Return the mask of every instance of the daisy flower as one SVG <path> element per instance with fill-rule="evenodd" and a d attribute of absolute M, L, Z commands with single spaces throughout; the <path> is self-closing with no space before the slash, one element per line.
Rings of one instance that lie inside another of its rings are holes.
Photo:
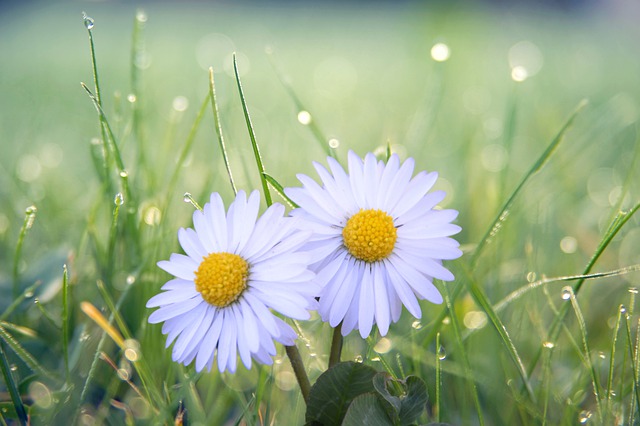
<path fill-rule="evenodd" d="M 398 322 L 403 304 L 416 319 L 422 317 L 418 299 L 424 299 L 437 304 L 442 303 L 442 297 L 432 282 L 434 278 L 449 281 L 454 279 L 453 274 L 442 265 L 442 260 L 459 258 L 462 253 L 457 242 L 450 237 L 462 229 L 451 223 L 458 215 L 458 211 L 433 209 L 446 196 L 443 191 L 428 192 L 437 180 L 437 173 L 420 172 L 413 179 L 414 160 L 410 158 L 401 164 L 398 156 L 393 153 L 386 165 L 369 152 L 363 160 L 350 150 L 348 154 L 348 174 L 335 159 L 328 157 L 329 171 L 320 164 L 313 163 L 323 185 L 319 185 L 306 175 L 297 175 L 303 188 L 286 188 L 286 195 L 300 207 L 290 214 L 303 220 L 300 226 L 313 231 L 313 235 L 304 248 L 312 255 L 311 269 L 317 274 L 316 280 L 322 287 L 319 297 L 319 315 L 333 327 L 341 323 L 343 336 L 358 328 L 363 339 L 370 334 L 373 324 L 377 324 L 381 335 L 386 335 L 391 322 Z"/>
<path fill-rule="evenodd" d="M 313 283 L 314 273 L 308 269 L 309 255 L 300 251 L 311 233 L 297 231 L 294 218 L 284 216 L 284 206 L 275 203 L 257 220 L 260 201 L 259 192 L 253 191 L 247 200 L 245 191 L 239 191 L 227 213 L 220 195 L 214 192 L 202 211 L 195 211 L 193 217 L 194 229 L 180 229 L 178 233 L 179 242 L 186 255 L 172 253 L 170 260 L 158 262 L 158 266 L 176 277 L 162 286 L 163 292 L 151 298 L 146 306 L 150 308 L 160 307 L 148 317 L 150 323 L 163 323 L 162 332 L 167 335 L 166 348 L 175 341 L 172 352 L 173 360 L 187 365 L 195 360 L 196 371 L 201 371 L 205 366 L 211 370 L 216 353 L 218 370 L 236 372 L 237 354 L 247 368 L 251 368 L 252 358 L 263 364 L 271 364 L 276 351 L 274 341 L 289 346 L 293 345 L 297 335 L 291 327 L 273 313 L 272 309 L 287 317 L 303 320 L 310 318 L 308 310 L 317 308 L 315 300 L 319 287 Z"/>

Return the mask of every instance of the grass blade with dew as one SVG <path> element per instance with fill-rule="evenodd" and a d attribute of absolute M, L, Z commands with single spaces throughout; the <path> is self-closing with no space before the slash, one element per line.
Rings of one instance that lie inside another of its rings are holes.
<path fill-rule="evenodd" d="M 138 158 L 136 163 L 140 169 L 147 172 L 146 147 L 146 136 L 142 125 L 143 121 L 143 114 L 141 98 L 142 91 L 141 88 L 140 75 L 146 61 L 148 60 L 142 35 L 147 18 L 146 13 L 141 9 L 137 10 L 134 18 L 131 45 L 130 63 L 131 95 L 134 100 L 131 104 L 132 108 L 132 125 L 133 133 L 137 146 L 137 152 Z"/>
<path fill-rule="evenodd" d="M 326 155 L 336 158 L 335 149 L 331 147 L 329 140 L 323 133 L 313 117 L 314 117 L 304 105 L 294 90 L 275 60 L 273 51 L 271 48 L 267 48 L 266 53 L 270 63 L 283 87 L 292 100 L 298 112 L 298 121 L 306 127 L 308 127 L 320 146 Z"/>
<path fill-rule="evenodd" d="M 6 343 L 11 349 L 31 370 L 48 378 L 53 378 L 54 376 L 50 372 L 43 368 L 33 356 L 9 333 L 5 329 L 1 324 L 0 326 L 0 339 Z"/>
<path fill-rule="evenodd" d="M 63 357 L 65 372 L 65 382 L 70 383 L 69 352 L 69 290 L 68 269 L 66 263 L 63 267 L 62 294 L 62 335 Z"/>
<path fill-rule="evenodd" d="M 19 421 L 21 425 L 28 425 L 29 423 L 28 417 L 19 392 L 12 375 L 6 356 L 4 348 L 4 343 L 0 341 L 0 365 L 6 386 L 12 401 Z"/>
<path fill-rule="evenodd" d="M 42 283 L 42 281 L 38 281 L 30 286 L 21 293 L 18 298 L 15 298 L 7 308 L 0 316 L 0 322 L 8 318 L 20 305 L 23 301 L 32 296 L 34 292 Z"/>
<path fill-rule="evenodd" d="M 609 416 L 611 413 L 611 405 L 613 393 L 613 373 L 614 373 L 616 345 L 620 328 L 621 320 L 624 309 L 624 305 L 620 305 L 613 330 L 612 340 L 610 353 L 609 370 L 607 378 L 607 383 L 605 391 L 606 398 L 603 422 L 605 423 L 609 420 Z"/>
<path fill-rule="evenodd" d="M 208 93 L 201 105 L 194 122 L 185 141 L 167 186 L 166 193 L 165 204 L 162 211 L 165 212 L 170 204 L 174 194 L 180 172 L 187 157 L 191 149 L 201 122 L 205 114 L 209 101 L 209 95 Z M 164 213 L 161 217 L 167 217 Z"/>
<path fill-rule="evenodd" d="M 436 346 L 435 369 L 435 399 L 434 408 L 436 416 L 435 422 L 440 424 L 441 418 L 441 394 L 442 390 L 441 363 L 442 360 L 441 355 L 442 348 L 440 340 L 440 331 L 436 335 Z"/>
<path fill-rule="evenodd" d="M 138 347 L 135 351 L 134 358 L 126 353 L 131 349 L 128 344 L 133 338 L 124 320 L 120 314 L 103 283 L 98 280 L 97 286 L 108 308 L 116 322 L 124 338 L 122 349 L 126 358 L 130 361 L 139 375 L 144 388 L 148 394 L 149 401 L 155 400 L 155 408 L 161 407 L 165 401 L 158 391 L 158 387 L 146 361 L 146 358 L 139 354 L 140 350 Z"/>
<path fill-rule="evenodd" d="M 613 239 L 629 220 L 640 208 L 640 202 L 639 202 L 627 212 L 619 212 L 612 221 L 585 268 L 582 275 L 588 275 L 595 264 Z M 550 348 L 553 350 L 561 329 L 560 325 L 562 324 L 568 312 L 569 305 L 564 304 L 558 312 L 550 328 L 546 341 L 554 343 L 554 347 Z M 532 359 L 528 372 L 529 375 L 535 369 L 541 353 L 540 348 Z M 586 279 L 580 278 L 573 288 L 573 292 L 577 295 Z"/>
<path fill-rule="evenodd" d="M 568 291 L 570 302 L 576 316 L 582 339 L 584 354 L 584 360 L 591 376 L 592 385 L 600 420 L 603 421 L 603 413 L 601 403 L 600 390 L 600 386 L 598 382 L 597 374 L 591 358 L 585 319 L 572 288 L 569 286 L 562 291 Z"/>
<path fill-rule="evenodd" d="M 484 426 L 484 421 L 478 391 L 474 374 L 469 361 L 468 355 L 464 346 L 464 342 L 461 335 L 460 326 L 453 302 L 452 296 L 447 285 L 440 286 L 442 295 L 443 294 L 446 307 L 446 311 L 448 311 L 457 344 L 459 348 L 465 371 L 465 375 L 468 377 L 467 382 L 469 385 L 473 398 L 478 417 L 479 425 Z"/>
<path fill-rule="evenodd" d="M 476 302 L 484 311 L 489 318 L 511 358 L 516 368 L 527 391 L 530 400 L 535 402 L 536 398 L 527 373 L 521 358 L 504 324 L 492 307 L 487 297 L 469 271 L 464 268 L 466 275 L 466 280 L 469 286 L 469 290 L 473 298 Z"/>
<path fill-rule="evenodd" d="M 213 67 L 209 67 L 209 96 L 211 103 L 217 137 L 225 166 L 234 195 L 237 194 L 237 189 L 233 177 L 228 158 L 221 125 L 218 106 L 216 96 Z"/>
<path fill-rule="evenodd" d="M 632 392 L 634 394 L 630 399 L 630 405 L 628 410 L 629 416 L 628 424 L 634 424 L 633 421 L 636 415 L 636 411 L 640 408 L 640 389 L 638 385 L 639 376 L 638 347 L 638 339 L 634 345 L 631 333 L 631 328 L 630 324 L 631 317 L 623 306 L 620 309 L 625 321 L 626 343 L 631 361 L 632 377 L 633 377 Z"/>
<path fill-rule="evenodd" d="M 516 199 L 522 191 L 526 184 L 549 160 L 552 155 L 556 152 L 559 145 L 564 139 L 565 134 L 571 126 L 576 117 L 583 109 L 587 104 L 587 100 L 582 100 L 544 151 L 537 159 L 512 192 L 492 222 L 476 247 L 469 262 L 470 265 L 469 270 L 474 270 L 478 260 L 484 249 L 497 234 L 502 226 L 508 215 L 511 207 Z M 438 331 L 443 320 L 447 314 L 447 310 L 442 310 L 438 317 L 433 322 L 433 327 L 428 339 L 432 340 L 434 334 Z M 453 289 L 451 296 L 454 302 L 464 288 L 464 283 L 458 283 Z M 528 375 L 532 374 L 529 370 Z"/>
<path fill-rule="evenodd" d="M 238 67 L 236 54 L 234 52 L 233 57 L 233 62 L 235 77 L 244 114 L 247 128 L 250 137 L 254 155 L 260 178 L 267 207 L 271 206 L 272 200 L 265 175 L 265 171 L 259 149 L 255 136 L 255 134 L 246 102 L 240 78 Z"/>
<path fill-rule="evenodd" d="M 37 208 L 33 205 L 26 208 L 25 213 L 25 218 L 19 234 L 13 261 L 13 298 L 14 300 L 18 298 L 20 294 L 19 268 L 24 240 L 29 229 L 33 226 L 37 212 Z"/>

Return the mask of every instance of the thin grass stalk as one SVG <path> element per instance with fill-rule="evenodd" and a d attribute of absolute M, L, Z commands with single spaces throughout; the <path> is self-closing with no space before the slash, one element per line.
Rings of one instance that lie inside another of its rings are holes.
<path fill-rule="evenodd" d="M 4 347 L 4 343 L 0 341 L 0 365 L 6 386 L 12 401 L 19 421 L 21 425 L 25 426 L 29 423 L 26 411 L 19 392 L 12 375 L 11 370 L 7 361 Z"/>
<path fill-rule="evenodd" d="M 607 379 L 606 391 L 605 412 L 605 417 L 602 419 L 605 424 L 609 419 L 611 412 L 611 406 L 613 391 L 613 375 L 615 364 L 615 353 L 617 340 L 620 327 L 622 314 L 624 306 L 620 305 L 616 319 L 615 326 L 614 325 L 612 340 L 610 354 L 609 369 Z"/>
<path fill-rule="evenodd" d="M 283 199 L 291 208 L 298 208 L 299 206 L 285 194 L 283 186 L 274 178 L 265 172 L 263 175 L 268 182 Z"/>
<path fill-rule="evenodd" d="M 139 63 L 140 59 L 144 54 L 144 44 L 142 34 L 146 20 L 146 15 L 142 10 L 138 10 L 135 15 L 134 19 L 132 35 L 130 59 L 130 68 L 131 90 L 136 100 L 132 104 L 132 122 L 133 132 L 137 144 L 138 166 L 147 173 L 146 148 L 146 140 L 142 123 L 143 112 L 141 106 L 141 98 L 140 69 Z"/>
<path fill-rule="evenodd" d="M 189 152 L 191 149 L 201 122 L 205 114 L 209 101 L 209 97 L 208 93 L 201 105 L 194 122 L 191 128 L 180 153 L 178 160 L 167 185 L 165 204 L 163 212 L 167 209 L 171 202 L 180 172 Z"/>
<path fill-rule="evenodd" d="M 234 52 L 233 59 L 234 71 L 238 90 L 245 118 L 247 128 L 250 138 L 255 159 L 259 174 L 265 200 L 267 206 L 272 205 L 272 200 L 271 196 L 265 175 L 265 171 L 258 145 L 256 139 L 255 134 L 246 102 L 239 74 L 236 56 Z"/>
<path fill-rule="evenodd" d="M 577 116 L 587 104 L 587 100 L 582 100 L 545 150 L 537 159 L 530 169 L 523 177 L 506 201 L 492 222 L 476 247 L 469 261 L 469 270 L 475 270 L 477 262 L 488 243 L 494 238 L 501 228 L 503 223 L 507 219 L 511 206 L 522 191 L 526 184 L 548 161 L 551 156 L 556 152 L 559 145 L 564 140 L 564 136 Z M 432 330 L 427 340 L 433 339 L 434 335 L 439 329 L 443 320 L 447 314 L 447 310 L 442 310 L 436 319 L 434 320 Z M 460 283 L 454 286 L 451 297 L 455 301 L 464 288 L 464 284 Z M 531 371 L 527 371 L 528 375 L 531 375 Z"/>
<path fill-rule="evenodd" d="M 9 333 L 5 329 L 1 324 L 0 326 L 0 339 L 6 343 L 17 356 L 33 371 L 48 378 L 52 378 L 54 377 L 51 373 L 41 366 L 35 358 Z"/>
<path fill-rule="evenodd" d="M 33 225 L 37 210 L 35 206 L 30 206 L 25 211 L 25 217 L 19 234 L 13 261 L 13 300 L 17 299 L 20 295 L 19 268 L 22 252 L 23 243 L 28 231 Z"/>
<path fill-rule="evenodd" d="M 634 346 L 631 334 L 631 328 L 629 324 L 631 318 L 625 309 L 622 313 L 625 317 L 625 328 L 627 340 L 627 345 L 631 362 L 631 366 L 633 379 L 632 387 L 631 391 L 633 395 L 630 399 L 629 407 L 628 411 L 629 415 L 628 424 L 631 425 L 635 423 L 633 421 L 636 415 L 636 409 L 640 407 L 640 391 L 638 386 L 639 368 L 640 364 L 638 362 L 639 342 L 638 338 Z"/>
<path fill-rule="evenodd" d="M 599 385 L 596 371 L 592 361 L 591 360 L 591 353 L 588 341 L 588 336 L 586 328 L 586 323 L 575 294 L 569 286 L 566 291 L 569 291 L 571 305 L 578 321 L 578 324 L 581 334 L 584 352 L 584 359 L 590 374 L 595 398 L 600 420 L 601 422 L 604 418 L 604 414 L 602 408 Z"/>
<path fill-rule="evenodd" d="M 341 353 L 343 345 L 343 337 L 341 331 L 342 325 L 341 321 L 333 330 L 332 339 L 329 358 L 328 369 L 340 362 L 341 357 Z"/>
<path fill-rule="evenodd" d="M 440 424 L 441 420 L 441 394 L 442 390 L 441 363 L 441 353 L 442 347 L 440 341 L 440 331 L 436 335 L 436 346 L 435 369 L 436 378 L 435 383 L 435 411 L 436 417 L 435 422 Z"/>
<path fill-rule="evenodd" d="M 285 90 L 295 105 L 298 113 L 303 111 L 310 112 L 304 105 L 287 79 L 282 76 L 284 74 L 276 62 L 272 51 L 267 49 L 267 57 L 279 80 Z M 309 128 L 319 145 L 326 155 L 336 158 L 336 154 L 329 144 L 329 140 L 322 131 L 318 125 L 317 125 L 313 115 L 309 113 L 311 117 L 311 121 L 304 126 Z"/>
<path fill-rule="evenodd" d="M 269 381 L 270 375 L 266 368 L 260 368 L 260 371 L 258 379 L 258 383 L 256 387 L 254 409 L 255 407 L 254 419 L 260 417 L 260 410 L 264 397 L 266 393 L 267 387 Z M 266 403 L 265 405 L 268 411 L 270 405 L 271 404 Z M 261 424 L 265 424 L 265 422 L 261 422 Z"/>
<path fill-rule="evenodd" d="M 107 251 L 107 267 L 105 272 L 109 275 L 109 278 L 111 278 L 112 274 L 115 270 L 115 249 L 117 237 L 118 227 L 118 220 L 120 208 L 124 204 L 124 199 L 122 193 L 117 193 L 114 199 L 114 206 L 112 216 L 112 220 L 109 232 Z M 109 283 L 112 284 L 111 279 L 109 279 Z"/>
<path fill-rule="evenodd" d="M 27 295 L 33 294 L 36 289 L 42 284 L 42 281 L 38 281 L 30 286 L 21 293 L 17 299 L 16 297 L 0 316 L 0 321 L 6 320 L 20 305 L 23 301 L 27 299 Z"/>
<path fill-rule="evenodd" d="M 476 410 L 478 417 L 479 426 L 484 426 L 484 420 L 476 383 L 475 377 L 469 361 L 468 355 L 465 349 L 460 330 L 460 325 L 458 321 L 450 292 L 448 286 L 442 286 L 444 299 L 450 319 L 455 338 L 460 351 L 460 355 L 462 359 L 465 372 Z"/>
<path fill-rule="evenodd" d="M 65 372 L 65 383 L 70 383 L 69 352 L 69 286 L 67 265 L 65 264 L 63 268 L 62 295 L 62 335 L 63 357 Z"/>
<path fill-rule="evenodd" d="M 222 128 L 219 115 L 219 111 L 216 96 L 213 67 L 209 67 L 209 96 L 211 103 L 217 137 L 225 166 L 234 195 L 237 195 L 237 189 L 233 177 L 227 153 L 223 135 Z"/>

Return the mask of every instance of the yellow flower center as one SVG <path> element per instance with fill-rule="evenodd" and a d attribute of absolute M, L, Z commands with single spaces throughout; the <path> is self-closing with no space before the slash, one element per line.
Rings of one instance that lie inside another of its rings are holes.
<path fill-rule="evenodd" d="M 196 290 L 201 293 L 203 299 L 210 304 L 220 308 L 225 307 L 237 300 L 247 286 L 248 269 L 249 269 L 247 262 L 241 257 L 235 254 L 223 252 L 208 254 L 203 260 L 195 273 L 195 282 Z"/>
<path fill-rule="evenodd" d="M 342 234 L 344 244 L 351 255 L 358 259 L 369 262 L 375 262 L 385 258 L 390 255 L 395 245 L 397 237 L 397 231 L 394 225 L 392 217 L 380 210 L 369 209 L 365 210 L 361 210 L 350 218 L 343 229 Z"/>

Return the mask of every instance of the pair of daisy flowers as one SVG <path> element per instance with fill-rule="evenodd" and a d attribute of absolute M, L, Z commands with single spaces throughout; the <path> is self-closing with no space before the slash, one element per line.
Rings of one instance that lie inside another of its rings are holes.
<path fill-rule="evenodd" d="M 307 175 L 297 175 L 303 187 L 285 189 L 286 195 L 299 206 L 286 217 L 284 205 L 274 203 L 258 218 L 260 198 L 256 190 L 248 196 L 240 190 L 227 211 L 219 194 L 213 193 L 204 208 L 193 215 L 194 229 L 179 229 L 179 242 L 186 255 L 173 253 L 168 261 L 159 261 L 158 266 L 176 277 L 162 286 L 164 291 L 148 300 L 147 308 L 159 308 L 149 316 L 149 323 L 163 323 L 162 332 L 167 335 L 166 347 L 174 343 L 171 358 L 188 366 L 195 360 L 196 370 L 211 369 L 216 356 L 219 371 L 236 371 L 238 355 L 248 370 L 253 360 L 270 365 L 277 350 L 273 341 L 292 346 L 298 334 L 274 312 L 298 320 L 310 319 L 310 311 L 317 310 L 322 319 L 334 327 L 342 323 L 341 330 L 345 336 L 356 328 L 365 339 L 376 323 L 381 335 L 386 335 L 391 323 L 399 320 L 403 304 L 415 318 L 421 318 L 420 299 L 440 304 L 443 300 L 432 279 L 453 280 L 453 274 L 442 265 L 442 261 L 460 257 L 459 244 L 451 237 L 462 229 L 451 222 L 457 217 L 458 211 L 433 209 L 446 196 L 443 191 L 429 192 L 437 178 L 437 173 L 420 172 L 413 179 L 414 161 L 410 158 L 401 163 L 397 154 L 392 154 L 386 164 L 369 152 L 363 160 L 350 150 L 348 154 L 348 174 L 334 158 L 327 158 L 329 170 L 314 162 L 322 187 Z"/>

